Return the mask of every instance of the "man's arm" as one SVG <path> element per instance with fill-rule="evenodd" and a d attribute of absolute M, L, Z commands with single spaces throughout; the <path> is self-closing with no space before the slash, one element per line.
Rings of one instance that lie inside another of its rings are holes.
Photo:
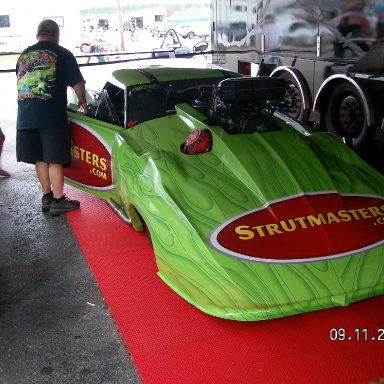
<path fill-rule="evenodd" d="M 82 81 L 76 84 L 72 87 L 76 94 L 78 98 L 78 106 L 79 108 L 82 107 L 84 111 L 85 115 L 87 112 L 86 93 L 85 88 L 85 83 L 86 82 Z"/>

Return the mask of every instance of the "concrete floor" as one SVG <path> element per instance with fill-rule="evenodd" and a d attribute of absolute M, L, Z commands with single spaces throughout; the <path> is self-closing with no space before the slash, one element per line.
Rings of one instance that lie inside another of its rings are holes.
<path fill-rule="evenodd" d="M 41 212 L 41 194 L 35 175 L 33 166 L 15 162 L 15 123 L 16 111 L 15 74 L 0 74 L 1 85 L 0 104 L 0 124 L 6 136 L 0 165 L 13 175 L 9 178 L 0 178 L 0 384 L 53 384 L 100 383 L 133 384 L 140 383 L 140 379 L 122 342 L 64 214 L 56 217 Z"/>

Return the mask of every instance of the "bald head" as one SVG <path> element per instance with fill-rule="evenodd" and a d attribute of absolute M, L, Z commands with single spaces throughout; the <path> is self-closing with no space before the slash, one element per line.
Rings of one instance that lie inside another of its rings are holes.
<path fill-rule="evenodd" d="M 42 40 L 58 43 L 60 34 L 60 29 L 57 23 L 54 21 L 50 19 L 46 19 L 39 23 L 37 30 L 37 34 L 36 36 L 39 41 L 44 41 Z"/>

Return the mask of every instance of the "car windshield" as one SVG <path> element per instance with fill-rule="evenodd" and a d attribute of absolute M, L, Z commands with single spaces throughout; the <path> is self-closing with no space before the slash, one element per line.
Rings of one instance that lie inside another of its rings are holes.
<path fill-rule="evenodd" d="M 207 116 L 212 100 L 212 93 L 217 84 L 224 79 L 219 78 L 194 79 L 174 80 L 167 82 L 161 82 L 128 87 L 127 92 L 128 96 L 127 109 L 127 127 L 131 127 L 149 120 L 175 114 L 175 105 L 182 103 L 187 103 L 191 105 Z"/>

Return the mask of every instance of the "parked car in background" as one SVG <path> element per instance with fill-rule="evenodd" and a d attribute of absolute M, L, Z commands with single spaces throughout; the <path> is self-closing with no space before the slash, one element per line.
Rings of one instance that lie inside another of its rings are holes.
<path fill-rule="evenodd" d="M 190 23 L 177 25 L 173 28 L 177 31 L 178 34 L 184 38 L 192 39 L 196 37 L 203 37 L 205 38 L 210 35 L 210 27 L 209 23 L 200 23 L 196 22 L 194 23 Z"/>
<path fill-rule="evenodd" d="M 98 48 L 97 52 L 119 52 L 119 46 L 117 32 L 110 30 L 106 30 L 108 31 L 103 31 L 103 33 L 99 35 L 97 41 L 88 34 L 84 33 L 81 36 L 81 41 L 79 45 L 79 48 L 82 53 L 92 53 L 92 45 L 97 44 Z"/>
<path fill-rule="evenodd" d="M 148 28 L 152 37 L 163 37 L 168 29 L 168 25 L 167 27 L 166 23 L 159 23 L 154 25 L 148 26 Z"/>

